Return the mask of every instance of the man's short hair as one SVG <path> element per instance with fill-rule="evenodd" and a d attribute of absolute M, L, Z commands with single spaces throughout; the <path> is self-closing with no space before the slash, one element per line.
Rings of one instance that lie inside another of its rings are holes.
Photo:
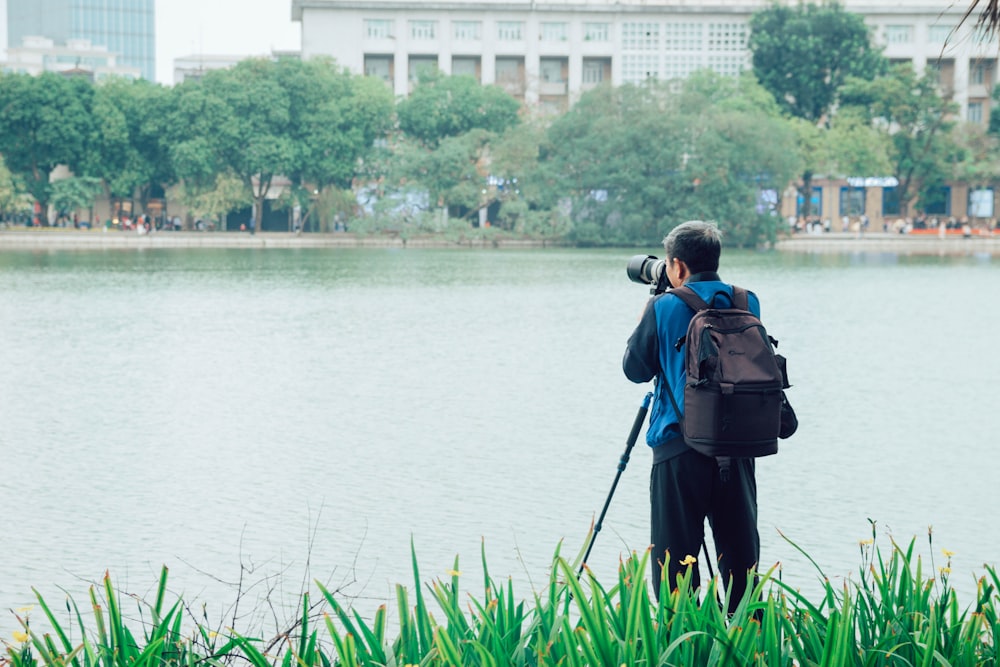
<path fill-rule="evenodd" d="M 674 228 L 663 240 L 667 260 L 671 262 L 674 258 L 684 261 L 691 273 L 697 273 L 705 271 L 718 271 L 721 250 L 721 232 L 715 223 L 700 221 L 687 221 Z"/>

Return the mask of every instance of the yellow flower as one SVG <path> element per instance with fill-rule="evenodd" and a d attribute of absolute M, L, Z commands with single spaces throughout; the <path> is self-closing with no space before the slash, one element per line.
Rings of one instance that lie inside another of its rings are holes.
<path fill-rule="evenodd" d="M 680 561 L 680 565 L 691 565 L 697 562 L 697 558 L 689 554 L 684 558 L 684 559 Z"/>
<path fill-rule="evenodd" d="M 18 631 L 13 631 L 13 639 L 17 642 L 22 644 L 28 641 L 30 637 L 26 633 Z"/>
<path fill-rule="evenodd" d="M 939 570 L 940 574 L 945 575 L 950 574 L 951 570 L 951 568 L 947 567 L 940 567 Z"/>
<path fill-rule="evenodd" d="M 29 606 L 24 606 L 17 609 L 16 612 L 18 614 L 27 614 L 31 612 L 34 607 L 34 605 L 27 605 Z"/>
<path fill-rule="evenodd" d="M 942 552 L 945 557 L 950 559 L 957 553 L 946 549 L 942 549 Z"/>
<path fill-rule="evenodd" d="M 874 543 L 874 539 L 870 539 L 860 540 L 858 545 L 863 546 L 871 545 Z"/>
<path fill-rule="evenodd" d="M 448 575 L 453 577 L 457 577 L 461 575 L 461 571 L 455 570 L 454 569 L 450 569 L 446 571 Z"/>

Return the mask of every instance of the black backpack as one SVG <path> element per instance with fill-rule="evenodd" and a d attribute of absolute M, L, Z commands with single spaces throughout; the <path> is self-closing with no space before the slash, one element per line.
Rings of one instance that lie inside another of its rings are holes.
<path fill-rule="evenodd" d="M 709 305 L 689 287 L 683 286 L 670 291 L 695 311 L 685 336 L 676 343 L 676 350 L 684 348 L 686 377 L 684 392 L 685 408 L 681 426 L 685 442 L 698 452 L 722 459 L 730 457 L 757 457 L 775 454 L 778 449 L 777 439 L 789 437 L 797 427 L 797 419 L 782 390 L 788 388 L 785 359 L 774 351 L 778 342 L 769 336 L 760 320 L 749 310 L 747 291 L 733 285 L 732 308 L 716 308 Z M 668 395 L 677 414 L 681 414 L 668 387 Z"/>

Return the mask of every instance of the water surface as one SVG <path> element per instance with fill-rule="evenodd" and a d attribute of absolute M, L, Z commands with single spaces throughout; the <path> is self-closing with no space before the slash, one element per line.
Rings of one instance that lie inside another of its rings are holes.
<path fill-rule="evenodd" d="M 253 596 L 284 599 L 313 577 L 336 585 L 366 613 L 394 596 L 393 585 L 411 582 L 411 541 L 426 580 L 444 576 L 458 554 L 468 591 L 481 591 L 480 550 L 484 548 L 494 578 L 512 577 L 522 595 L 544 582 L 554 549 L 575 555 L 606 497 L 635 412 L 648 387 L 630 384 L 620 372 L 621 353 L 648 293 L 623 275 L 630 251 L 333 249 L 4 252 L 0 256 L 0 454 L 7 532 L 0 568 L 0 609 L 29 604 L 32 586 L 58 600 L 67 590 L 77 598 L 107 570 L 122 589 L 142 596 L 152 588 L 162 564 L 171 567 L 172 592 L 206 602 L 210 615 L 224 615 L 240 577 Z M 832 578 L 845 578 L 859 567 L 859 545 L 877 521 L 881 545 L 917 538 L 921 553 L 944 566 L 941 547 L 953 551 L 953 582 L 968 586 L 984 564 L 998 562 L 1000 538 L 986 521 L 1000 498 L 995 472 L 996 342 L 1000 314 L 991 294 L 1000 277 L 997 260 L 987 256 L 913 257 L 888 253 L 819 255 L 727 252 L 722 277 L 759 293 L 764 320 L 788 361 L 801 430 L 758 467 L 763 566 L 781 562 L 783 579 L 810 590 L 819 575 L 781 533 L 806 550 Z M 648 546 L 648 452 L 640 442 L 618 488 L 589 564 L 600 578 L 611 582 L 620 556 Z M 0 631 L 8 636 L 13 619 L 3 614 Z"/>

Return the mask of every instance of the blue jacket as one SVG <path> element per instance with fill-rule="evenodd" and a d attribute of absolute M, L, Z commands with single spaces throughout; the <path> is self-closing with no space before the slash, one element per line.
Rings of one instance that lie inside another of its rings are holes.
<path fill-rule="evenodd" d="M 667 394 L 667 378 L 678 406 L 683 413 L 686 376 L 684 365 L 684 347 L 678 350 L 676 345 L 685 335 L 694 311 L 679 298 L 668 291 L 651 299 L 634 331 L 628 341 L 623 361 L 623 370 L 628 379 L 637 383 L 645 383 L 655 378 L 656 382 L 646 438 L 649 446 L 653 448 L 654 464 L 682 453 L 688 449 L 682 437 L 678 418 Z M 722 282 L 716 272 L 703 272 L 691 276 L 685 284 L 711 305 L 719 308 L 732 306 L 732 285 Z M 749 309 L 760 318 L 760 304 L 755 294 L 748 292 Z"/>

